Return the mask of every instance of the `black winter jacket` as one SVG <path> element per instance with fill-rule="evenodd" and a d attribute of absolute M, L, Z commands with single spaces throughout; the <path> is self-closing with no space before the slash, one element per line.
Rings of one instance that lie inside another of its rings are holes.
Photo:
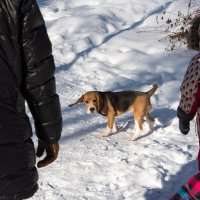
<path fill-rule="evenodd" d="M 37 189 L 37 185 L 38 175 L 35 167 L 35 150 L 31 139 L 32 133 L 30 122 L 25 112 L 24 99 L 26 100 L 34 119 L 36 132 L 38 138 L 46 142 L 53 143 L 58 141 L 61 135 L 62 123 L 59 98 L 56 92 L 54 73 L 55 67 L 52 55 L 52 49 L 50 41 L 48 37 L 43 18 L 37 4 L 36 0 L 1 0 L 0 3 L 0 200 L 20 200 L 32 196 Z"/>

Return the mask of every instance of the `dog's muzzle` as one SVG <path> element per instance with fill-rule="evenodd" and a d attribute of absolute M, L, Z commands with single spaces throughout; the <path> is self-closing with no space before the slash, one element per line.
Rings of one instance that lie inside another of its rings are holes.
<path fill-rule="evenodd" d="M 96 111 L 96 107 L 92 106 L 93 107 L 89 107 L 87 111 L 87 113 L 95 113 Z"/>

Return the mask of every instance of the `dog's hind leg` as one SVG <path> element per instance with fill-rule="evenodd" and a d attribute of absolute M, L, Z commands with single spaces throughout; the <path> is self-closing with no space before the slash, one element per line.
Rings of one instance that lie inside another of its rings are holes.
<path fill-rule="evenodd" d="M 153 117 L 148 113 L 145 115 L 145 117 L 149 125 L 149 126 L 150 131 L 153 127 L 155 123 L 155 121 Z"/>
<path fill-rule="evenodd" d="M 135 133 L 129 137 L 129 141 L 133 141 L 138 139 L 140 136 L 143 129 L 142 122 L 143 118 L 143 114 L 142 113 L 134 112 L 135 127 Z"/>

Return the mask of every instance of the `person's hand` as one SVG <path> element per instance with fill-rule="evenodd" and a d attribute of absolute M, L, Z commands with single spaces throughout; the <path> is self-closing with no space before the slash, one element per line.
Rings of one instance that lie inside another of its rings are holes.
<path fill-rule="evenodd" d="M 179 119 L 179 128 L 182 134 L 187 135 L 189 133 L 190 129 L 190 121 L 184 120 Z"/>
<path fill-rule="evenodd" d="M 182 110 L 181 109 L 179 106 L 177 109 L 177 116 L 179 119 L 179 128 L 181 132 L 181 133 L 185 135 L 189 133 L 190 129 L 190 121 L 194 118 L 196 113 L 192 114 L 188 114 L 186 113 Z"/>
<path fill-rule="evenodd" d="M 50 144 L 43 142 L 45 141 L 38 140 L 38 145 L 36 155 L 39 157 L 41 157 L 44 153 L 46 150 L 46 155 L 44 159 L 39 161 L 37 164 L 38 169 L 39 168 L 44 167 L 48 165 L 54 161 L 55 161 L 58 155 L 59 149 L 59 145 L 58 143 Z"/>

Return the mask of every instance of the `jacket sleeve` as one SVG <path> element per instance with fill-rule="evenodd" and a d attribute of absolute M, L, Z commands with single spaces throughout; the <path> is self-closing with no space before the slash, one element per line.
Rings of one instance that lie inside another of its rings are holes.
<path fill-rule="evenodd" d="M 184 200 L 189 199 L 187 200 L 192 199 L 200 199 L 200 173 L 199 173 L 195 175 L 189 179 L 188 183 L 187 183 L 181 187 L 179 191 L 178 190 L 176 194 L 174 194 L 174 196 L 169 200 Z"/>
<path fill-rule="evenodd" d="M 200 101 L 200 62 L 198 58 L 197 60 L 198 57 L 193 59 L 192 60 L 185 74 L 184 79 L 181 86 L 180 91 L 181 89 L 181 98 L 177 114 L 180 119 L 187 120 L 189 121 L 192 120 L 196 113 L 198 109 Z"/>
<path fill-rule="evenodd" d="M 54 75 L 55 67 L 54 60 L 52 54 L 52 47 L 47 32 L 43 18 L 38 6 L 36 0 L 22 0 L 20 16 L 21 21 L 22 49 L 22 53 L 23 73 L 22 80 L 23 94 L 28 104 L 30 110 L 33 116 L 35 125 L 36 133 L 39 139 L 49 143 L 54 143 L 58 141 L 61 135 L 62 127 L 62 121 L 60 105 L 59 98 L 56 92 L 56 88 Z"/>

